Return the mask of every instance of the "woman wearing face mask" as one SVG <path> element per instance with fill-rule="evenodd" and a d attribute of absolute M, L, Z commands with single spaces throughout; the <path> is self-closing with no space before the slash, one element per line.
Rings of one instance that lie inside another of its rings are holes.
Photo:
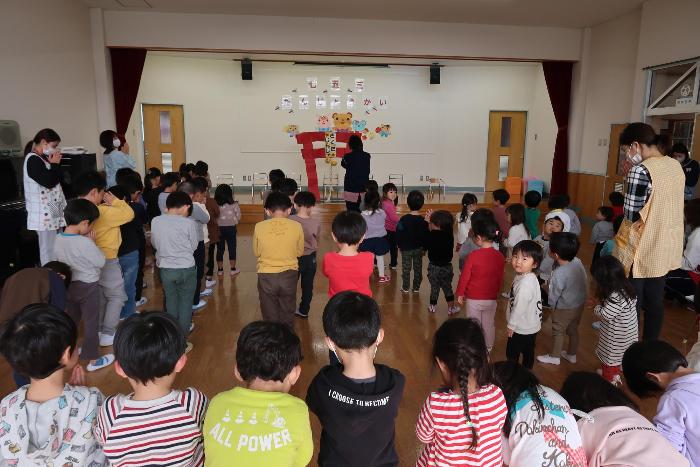
<path fill-rule="evenodd" d="M 663 321 L 663 300 L 665 277 L 668 272 L 680 267 L 683 253 L 684 227 L 684 196 L 685 176 L 679 164 L 664 155 L 665 141 L 649 125 L 642 123 L 632 123 L 626 127 L 620 136 L 620 146 L 632 164 L 626 178 L 624 209 L 624 220 L 617 234 L 615 255 L 622 263 L 636 290 L 638 314 L 643 309 L 645 314 L 643 333 L 643 340 L 658 340 Z"/>
<path fill-rule="evenodd" d="M 673 144 L 670 155 L 680 163 L 685 175 L 685 200 L 689 200 L 694 198 L 696 185 L 700 176 L 700 164 L 695 160 L 690 158 L 688 148 L 682 143 Z"/>
<path fill-rule="evenodd" d="M 65 198 L 60 183 L 60 163 L 62 156 L 57 148 L 60 142 L 60 136 L 52 129 L 43 129 L 37 133 L 33 140 L 28 143 L 25 149 L 25 156 L 23 171 L 24 175 L 23 179 L 27 216 L 27 229 L 37 231 L 39 242 L 40 261 L 42 265 L 54 260 L 53 249 L 55 240 L 59 229 L 65 226 L 63 211 L 66 205 Z"/>
<path fill-rule="evenodd" d="M 123 145 L 116 132 L 111 130 L 105 130 L 100 135 L 100 143 L 105 149 L 103 158 L 106 175 L 107 187 L 111 187 L 116 185 L 116 172 L 122 168 L 136 169 L 136 164 L 135 159 L 128 154 L 128 145 L 125 141 Z M 123 151 L 117 148 L 123 147 Z"/>

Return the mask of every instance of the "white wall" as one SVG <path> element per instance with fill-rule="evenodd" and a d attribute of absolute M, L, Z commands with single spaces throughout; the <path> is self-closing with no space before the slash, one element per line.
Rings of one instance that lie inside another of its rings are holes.
<path fill-rule="evenodd" d="M 92 57 L 90 23 L 88 9 L 80 2 L 72 0 L 33 0 L 30 7 L 25 0 L 3 0 L 0 9 L 1 22 L 0 33 L 0 55 L 2 66 L 0 77 L 0 118 L 19 121 L 22 139 L 26 142 L 40 129 L 50 127 L 56 130 L 62 138 L 62 146 L 83 145 L 94 151 L 99 150 L 94 74 Z"/>
<path fill-rule="evenodd" d="M 428 71 L 425 67 L 354 68 L 294 66 L 290 64 L 253 63 L 254 80 L 245 82 L 240 79 L 240 64 L 231 61 L 148 54 L 146 61 L 136 108 L 131 120 L 128 138 L 141 142 L 140 103 L 180 104 L 184 105 L 187 156 L 188 161 L 208 160 L 212 174 L 235 173 L 238 184 L 244 184 L 241 176 L 278 167 L 288 172 L 306 173 L 298 145 L 281 130 L 288 123 L 298 124 L 302 131 L 315 130 L 316 109 L 292 113 L 274 110 L 281 96 L 296 87 L 302 94 L 307 76 L 317 76 L 322 90 L 331 76 L 340 76 L 345 90 L 357 76 L 366 79 L 366 95 L 389 97 L 389 109 L 366 116 L 359 107 L 353 111 L 354 116 L 362 115 L 371 130 L 383 122 L 393 125 L 390 139 L 377 138 L 366 142 L 366 149 L 373 154 L 373 172 L 377 181 L 385 180 L 389 172 L 406 173 L 406 185 L 420 184 L 419 175 L 442 176 L 451 187 L 484 187 L 489 110 L 524 110 L 530 112 L 524 174 L 549 179 L 556 128 L 539 64 L 516 64 L 474 62 L 442 68 L 441 85 L 428 85 Z M 131 144 L 132 152 L 142 160 L 141 144 Z M 319 163 L 319 176 L 328 169 L 321 159 Z"/>

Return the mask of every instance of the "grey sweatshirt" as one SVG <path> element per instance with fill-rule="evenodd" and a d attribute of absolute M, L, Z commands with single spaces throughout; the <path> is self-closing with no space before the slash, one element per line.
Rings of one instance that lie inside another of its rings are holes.
<path fill-rule="evenodd" d="M 612 222 L 606 221 L 605 220 L 596 222 L 592 230 L 591 238 L 590 243 L 593 244 L 606 241 L 614 238 L 614 231 Z"/>
<path fill-rule="evenodd" d="M 78 281 L 88 283 L 94 283 L 99 281 L 101 270 L 105 264 L 105 256 L 97 246 L 94 241 L 89 238 L 80 235 L 61 233 L 57 235 L 54 248 L 54 253 L 56 260 L 65 263 L 70 267 L 73 281 Z"/>
<path fill-rule="evenodd" d="M 200 225 L 189 218 L 170 214 L 165 214 L 153 218 L 151 225 L 151 242 L 156 249 L 156 258 L 157 266 L 161 268 L 186 269 L 195 265 L 193 254 L 199 244 L 198 235 L 202 235 Z"/>
<path fill-rule="evenodd" d="M 202 208 L 199 203 L 193 203 L 192 215 L 188 218 L 195 222 L 196 222 L 198 235 L 198 242 L 204 241 L 204 228 L 209 221 L 210 217 L 206 209 Z"/>
<path fill-rule="evenodd" d="M 548 303 L 555 309 L 573 309 L 584 305 L 587 295 L 588 282 L 587 277 L 586 270 L 580 259 L 576 257 L 568 263 L 561 265 L 555 265 L 549 284 L 549 294 Z"/>
<path fill-rule="evenodd" d="M 506 311 L 507 327 L 515 333 L 523 335 L 528 335 L 537 333 L 541 328 L 542 311 L 541 294 L 539 283 L 534 273 L 527 273 L 525 274 L 516 274 L 509 295 L 510 299 Z"/>

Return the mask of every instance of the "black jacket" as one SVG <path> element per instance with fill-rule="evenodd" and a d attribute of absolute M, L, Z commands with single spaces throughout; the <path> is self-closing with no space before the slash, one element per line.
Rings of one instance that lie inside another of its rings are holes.
<path fill-rule="evenodd" d="M 428 237 L 427 246 L 429 261 L 431 263 L 440 266 L 445 266 L 451 263 L 454 250 L 454 237 L 452 232 L 444 232 L 440 230 L 431 230 Z"/>
<path fill-rule="evenodd" d="M 351 152 L 344 155 L 341 161 L 341 166 L 346 169 L 344 180 L 344 191 L 355 193 L 361 193 L 365 191 L 366 185 L 369 179 L 370 171 L 370 154 L 360 150 Z"/>
<path fill-rule="evenodd" d="M 394 444 L 395 432 L 395 422 L 406 379 L 398 370 L 375 363 L 376 377 L 372 383 L 357 383 L 342 374 L 342 366 L 327 366 L 322 368 L 310 384 L 306 398 L 309 409 L 318 416 L 322 426 L 318 466 L 351 467 L 373 467 L 398 466 L 399 460 Z"/>
<path fill-rule="evenodd" d="M 687 158 L 682 164 L 681 164 L 686 177 L 685 186 L 689 187 L 693 187 L 697 185 L 700 174 L 700 167 L 699 162 L 693 159 Z"/>
<path fill-rule="evenodd" d="M 402 216 L 397 225 L 396 237 L 398 246 L 401 251 L 408 251 L 422 248 L 426 248 L 429 231 L 428 224 L 423 217 L 418 215 L 407 214 Z"/>

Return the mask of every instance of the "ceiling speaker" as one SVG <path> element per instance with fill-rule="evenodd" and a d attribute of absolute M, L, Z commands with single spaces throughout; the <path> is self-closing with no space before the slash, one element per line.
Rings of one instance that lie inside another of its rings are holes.
<path fill-rule="evenodd" d="M 252 61 L 249 59 L 242 59 L 241 62 L 241 74 L 242 80 L 251 80 L 253 79 L 252 70 Z"/>
<path fill-rule="evenodd" d="M 0 154 L 4 154 L 21 153 L 23 149 L 23 145 L 21 141 L 19 126 L 16 121 L 8 120 L 0 120 Z"/>
<path fill-rule="evenodd" d="M 438 64 L 434 64 L 430 66 L 430 84 L 440 84 L 440 67 Z"/>

